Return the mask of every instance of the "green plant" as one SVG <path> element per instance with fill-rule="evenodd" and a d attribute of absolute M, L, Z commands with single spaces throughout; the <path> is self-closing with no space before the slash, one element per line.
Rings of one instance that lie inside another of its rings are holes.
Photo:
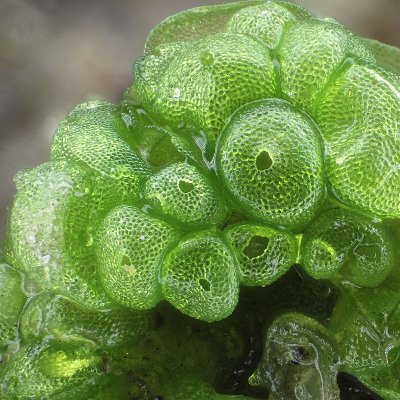
<path fill-rule="evenodd" d="M 77 106 L 58 126 L 51 147 L 51 161 L 16 176 L 17 193 L 10 213 L 0 274 L 0 352 L 3 362 L 0 371 L 0 394 L 5 398 L 109 399 L 153 399 L 157 396 L 170 399 L 266 398 L 266 389 L 277 399 L 338 399 L 337 372 L 348 372 L 386 399 L 400 399 L 398 375 L 400 336 L 400 288 L 396 242 L 399 234 L 400 196 L 400 51 L 374 41 L 360 39 L 334 20 L 313 18 L 305 9 L 288 2 L 255 0 L 184 11 L 160 23 L 149 35 L 144 55 L 134 65 L 134 84 L 125 92 L 120 106 L 94 100 Z M 260 361 L 264 326 L 268 327 L 263 355 Z"/>

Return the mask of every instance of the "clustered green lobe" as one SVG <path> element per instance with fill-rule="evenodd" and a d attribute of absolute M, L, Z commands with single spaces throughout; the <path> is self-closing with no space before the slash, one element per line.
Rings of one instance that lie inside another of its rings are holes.
<path fill-rule="evenodd" d="M 4 263 L 0 265 L 0 357 L 6 367 L 0 369 L 0 395 L 7 398 L 108 399 L 128 386 L 133 393 L 144 385 L 124 373 L 124 349 L 149 336 L 163 363 L 171 356 L 182 371 L 193 367 L 184 353 L 159 339 L 176 333 L 177 326 L 154 335 L 157 319 L 151 309 L 166 301 L 182 313 L 208 324 L 231 316 L 239 300 L 240 286 L 270 286 L 298 263 L 312 279 L 330 279 L 341 292 L 328 327 L 303 314 L 288 313 L 276 318 L 267 331 L 263 358 L 249 383 L 268 389 L 276 399 L 338 399 L 336 376 L 339 370 L 356 375 L 367 386 L 389 399 L 400 398 L 398 381 L 400 336 L 399 287 L 393 236 L 400 213 L 400 52 L 396 49 L 360 38 L 332 19 L 317 19 L 294 3 L 256 0 L 187 10 L 160 23 L 149 35 L 144 55 L 133 65 L 134 84 L 127 90 L 120 105 L 95 100 L 78 105 L 58 126 L 51 147 L 51 160 L 34 169 L 21 171 L 15 178 L 17 191 L 10 213 L 4 251 Z M 171 398 L 194 399 L 251 398 L 216 394 L 208 371 L 184 377 L 179 384 L 154 366 L 147 378 Z M 219 353 L 197 336 L 199 348 L 199 365 L 218 365 Z M 139 372 L 146 365 L 148 357 L 139 352 L 132 357 Z M 113 358 L 121 360 L 121 368 L 110 367 Z"/>

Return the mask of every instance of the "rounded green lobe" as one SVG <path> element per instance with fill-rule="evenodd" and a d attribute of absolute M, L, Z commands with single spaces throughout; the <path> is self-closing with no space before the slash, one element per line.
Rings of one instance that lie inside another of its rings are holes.
<path fill-rule="evenodd" d="M 225 31 L 226 24 L 230 17 L 235 14 L 238 10 L 254 5 L 263 4 L 265 0 L 246 0 L 224 4 L 198 7 L 186 10 L 182 12 L 169 17 L 157 25 L 150 33 L 145 46 L 146 53 L 161 45 L 180 41 L 197 40 L 211 34 L 219 33 Z"/>
<path fill-rule="evenodd" d="M 391 239 L 382 227 L 370 220 L 347 211 L 335 209 L 322 214 L 314 221 L 310 225 L 305 232 L 302 242 L 302 250 L 303 264 L 307 273 L 317 279 L 325 278 L 349 281 L 357 285 L 372 287 L 377 286 L 387 278 L 394 264 L 394 251 Z"/>
<path fill-rule="evenodd" d="M 95 348 L 87 343 L 80 341 L 61 341 L 49 339 L 45 341 L 32 343 L 21 349 L 17 355 L 7 367 L 2 376 L 2 380 L 0 384 L 0 394 L 6 398 L 41 398 L 56 394 L 74 387 L 83 383 L 91 379 L 96 373 L 101 360 L 100 356 L 95 352 Z"/>
<path fill-rule="evenodd" d="M 396 339 L 399 335 L 399 318 L 400 314 L 399 303 L 399 294 L 393 291 L 382 288 L 358 288 L 349 286 L 344 289 L 335 305 L 329 327 L 330 331 L 334 334 L 338 344 L 341 360 L 342 370 L 358 375 L 370 376 L 379 371 L 396 363 L 399 345 Z"/>
<path fill-rule="evenodd" d="M 239 291 L 239 282 L 237 261 L 227 246 L 218 234 L 211 231 L 204 231 L 182 240 L 167 256 L 163 264 L 162 275 L 162 283 L 164 296 L 168 301 L 182 312 L 195 318 L 210 322 L 220 320 L 230 315 L 237 304 Z"/>
<path fill-rule="evenodd" d="M 203 38 L 193 42 L 178 42 L 160 47 L 145 55 L 135 64 L 134 73 L 138 96 L 145 107 L 152 113 L 174 127 L 189 127 L 205 131 L 210 141 L 215 142 L 228 117 L 240 106 L 254 100 L 274 96 L 276 87 L 274 69 L 271 57 L 267 48 L 256 40 L 241 34 L 220 33 Z"/>
<path fill-rule="evenodd" d="M 325 194 L 323 155 L 318 129 L 308 117 L 283 100 L 272 99 L 253 102 L 237 110 L 226 125 L 218 143 L 216 164 L 220 179 L 243 213 L 269 225 L 291 229 L 299 229 L 307 223 L 322 204 Z"/>
<path fill-rule="evenodd" d="M 167 224 L 148 215 L 139 209 L 127 206 L 123 206 L 112 211 L 104 220 L 98 231 L 95 244 L 99 279 L 108 295 L 119 304 L 132 308 L 142 310 L 154 307 L 162 298 L 159 276 L 163 257 L 168 249 L 179 237 L 172 227 Z"/>
<path fill-rule="evenodd" d="M 334 21 L 330 20 L 307 19 L 294 24 L 290 25 L 279 48 L 281 90 L 285 98 L 291 101 L 293 105 L 307 112 L 312 112 L 313 108 L 318 102 L 318 97 L 325 88 L 330 86 L 335 74 L 348 57 L 367 62 L 374 63 L 374 57 L 362 41 L 341 25 Z"/>
<path fill-rule="evenodd" d="M 333 193 L 342 201 L 352 207 L 382 218 L 398 218 L 400 214 L 400 203 L 397 196 L 400 191 L 400 143 L 398 135 L 400 124 L 400 77 L 382 70 L 369 67 L 363 65 L 353 64 L 340 74 L 321 98 L 316 115 L 316 120 L 327 143 L 327 173 Z"/>
<path fill-rule="evenodd" d="M 290 22 L 296 22 L 296 17 L 287 9 L 278 3 L 272 2 L 264 2 L 263 4 L 246 7 L 235 13 L 228 22 L 226 28 L 228 32 L 245 34 L 256 38 L 263 41 L 268 47 L 273 49 L 277 47 L 280 41 L 286 25 Z"/>
<path fill-rule="evenodd" d="M 112 104 L 104 101 L 93 100 L 79 105 L 61 122 L 54 136 L 51 148 L 51 159 L 56 160 L 66 160 L 81 164 L 87 168 L 93 182 L 93 192 L 91 196 L 90 222 L 94 230 L 110 209 L 120 204 L 131 203 L 139 198 L 140 194 L 141 183 L 150 173 L 149 167 L 133 150 L 125 141 L 129 134 L 127 126 L 121 115 L 120 109 Z"/>
<path fill-rule="evenodd" d="M 239 263 L 241 284 L 248 286 L 266 286 L 277 280 L 280 276 L 284 275 L 297 260 L 298 247 L 296 238 L 292 235 L 286 232 L 281 232 L 265 226 L 249 223 L 239 223 L 227 227 L 224 232 L 225 238 L 235 251 L 235 255 Z"/>
<path fill-rule="evenodd" d="M 54 337 L 66 340 L 76 338 L 90 341 L 103 348 L 108 348 L 123 344 L 132 343 L 144 337 L 150 328 L 153 322 L 150 314 L 146 312 L 135 312 L 131 310 L 105 310 L 100 313 L 72 302 L 63 297 L 44 292 L 30 301 L 21 314 L 20 329 L 23 340 L 27 342 L 45 338 L 50 335 Z"/>
<path fill-rule="evenodd" d="M 159 212 L 180 222 L 194 226 L 199 225 L 209 225 L 221 222 L 224 218 L 226 213 L 226 209 L 219 197 L 216 190 L 207 178 L 193 166 L 187 163 L 177 163 L 165 168 L 155 175 L 149 178 L 145 185 L 144 192 L 145 199 L 149 201 Z"/>
<path fill-rule="evenodd" d="M 64 161 L 51 161 L 31 170 L 21 172 L 16 176 L 17 191 L 11 211 L 9 220 L 6 244 L 6 255 L 17 268 L 28 274 L 31 279 L 45 289 L 54 291 L 87 306 L 99 309 L 109 307 L 110 303 L 96 277 L 93 248 L 89 245 L 88 222 L 92 184 L 89 174 L 78 165 Z"/>
<path fill-rule="evenodd" d="M 389 400 L 398 398 L 400 323 L 395 259 L 398 255 L 386 230 L 387 220 L 399 218 L 399 56 L 398 49 L 358 38 L 333 20 L 317 20 L 300 7 L 287 2 L 249 1 L 189 10 L 165 20 L 150 33 L 144 57 L 135 65 L 135 85 L 128 90 L 121 107 L 95 100 L 78 106 L 58 127 L 52 146 L 52 162 L 18 175 L 16 196 L 9 221 L 5 253 L 7 262 L 26 273 L 26 294 L 35 295 L 42 288 L 47 290 L 26 304 L 19 276 L 10 266 L 0 266 L 0 346 L 7 346 L 1 373 L 0 397 L 41 397 L 63 399 L 99 399 L 136 397 L 147 384 L 131 374 L 133 370 L 158 386 L 157 375 L 172 359 L 185 374 L 200 358 L 210 370 L 200 376 L 195 372 L 182 382 L 169 381 L 167 396 L 174 398 L 244 398 L 217 394 L 208 381 L 232 354 L 240 355 L 244 344 L 228 331 L 223 336 L 228 350 L 223 362 L 209 363 L 210 354 L 193 355 L 208 347 L 200 340 L 191 343 L 191 334 L 203 326 L 198 320 L 192 333 L 186 320 L 180 325 L 186 336 L 176 335 L 177 329 L 156 347 L 152 341 L 162 321 L 149 328 L 147 316 L 131 309 L 149 309 L 165 298 L 183 313 L 209 323 L 231 315 L 238 301 L 239 285 L 264 286 L 275 282 L 295 263 L 301 261 L 310 277 L 333 280 L 341 292 L 329 327 L 337 342 L 314 320 L 294 313 L 278 317 L 268 330 L 265 356 L 252 379 L 280 398 L 338 399 L 335 381 L 338 365 L 331 348 L 340 356 L 340 370 L 353 373 L 370 388 Z M 151 336 L 144 344 L 152 355 L 169 347 L 161 363 L 149 363 L 147 356 L 139 357 L 131 346 L 146 330 Z M 98 357 L 96 345 L 113 352 Z M 178 312 L 169 324 L 184 319 Z M 325 295 L 312 293 L 306 302 Z M 183 350 L 181 338 L 189 338 Z M 327 211 L 333 203 L 340 209 Z M 289 230 L 303 233 L 295 236 Z"/>

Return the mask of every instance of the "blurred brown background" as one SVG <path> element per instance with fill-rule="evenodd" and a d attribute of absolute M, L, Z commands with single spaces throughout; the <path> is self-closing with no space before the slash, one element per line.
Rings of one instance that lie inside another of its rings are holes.
<path fill-rule="evenodd" d="M 10 203 L 15 189 L 12 178 L 18 170 L 34 166 L 47 160 L 50 141 L 59 120 L 76 104 L 91 98 L 104 98 L 116 103 L 131 80 L 131 67 L 135 59 L 141 55 L 146 36 L 152 27 L 162 19 L 183 9 L 201 5 L 225 2 L 216 0 L 85 0 L 0 0 L 0 240 L 3 234 L 7 207 Z M 400 47 L 400 0 L 299 0 L 298 2 L 318 16 L 330 16 L 345 24 L 360 35 L 377 39 Z"/>

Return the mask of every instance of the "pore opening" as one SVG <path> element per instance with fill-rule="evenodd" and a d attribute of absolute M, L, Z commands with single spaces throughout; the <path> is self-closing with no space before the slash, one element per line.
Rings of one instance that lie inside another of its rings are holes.
<path fill-rule="evenodd" d="M 203 279 L 199 279 L 199 283 L 203 290 L 206 291 L 210 291 L 211 285 L 210 287 L 210 283 L 207 280 Z"/>
<path fill-rule="evenodd" d="M 256 168 L 261 171 L 267 170 L 271 167 L 273 162 L 268 152 L 266 151 L 262 151 L 256 158 Z"/>
<path fill-rule="evenodd" d="M 300 346 L 295 348 L 292 351 L 292 363 L 296 365 L 307 363 L 310 357 L 310 355 L 308 351 L 305 347 Z"/>
<path fill-rule="evenodd" d="M 244 255 L 246 255 L 249 259 L 255 258 L 263 254 L 265 251 L 268 245 L 269 241 L 270 240 L 266 237 L 256 235 L 251 238 L 251 239 L 246 247 L 243 251 Z"/>
<path fill-rule="evenodd" d="M 121 266 L 130 266 L 132 264 L 130 259 L 127 255 L 123 255 L 121 262 Z"/>
<path fill-rule="evenodd" d="M 191 182 L 183 181 L 185 180 L 180 180 L 178 183 L 179 188 L 182 193 L 187 193 L 191 192 L 194 188 L 194 186 Z"/>

